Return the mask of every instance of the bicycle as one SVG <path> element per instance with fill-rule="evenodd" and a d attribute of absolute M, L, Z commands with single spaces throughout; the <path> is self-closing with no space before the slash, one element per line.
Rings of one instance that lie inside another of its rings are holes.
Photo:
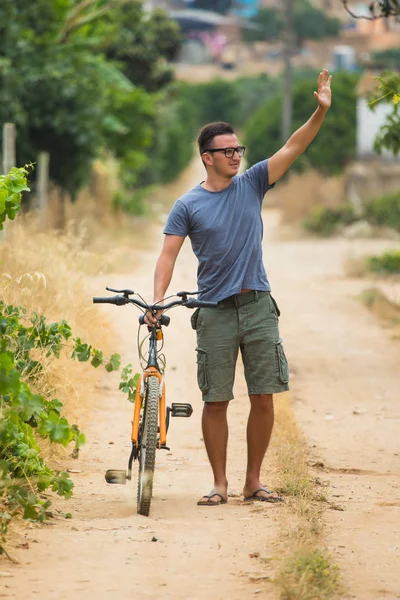
<path fill-rule="evenodd" d="M 153 489 L 153 477 L 155 465 L 156 449 L 170 449 L 167 445 L 167 432 L 169 427 L 170 417 L 190 417 L 193 411 L 192 406 L 188 403 L 172 403 L 170 407 L 166 405 L 166 387 L 164 377 L 166 363 L 165 358 L 161 353 L 163 345 L 163 333 L 162 326 L 168 326 L 171 318 L 164 314 L 168 310 L 176 306 L 184 306 L 190 309 L 204 307 L 217 307 L 217 302 L 202 301 L 189 296 L 195 296 L 202 292 L 178 292 L 175 296 L 180 299 L 164 304 L 147 304 L 143 299 L 131 298 L 136 292 L 128 289 L 118 290 L 106 287 L 108 291 L 119 294 L 115 296 L 93 298 L 93 303 L 107 303 L 119 306 L 129 304 L 135 304 L 144 313 L 139 317 L 138 350 L 142 368 L 142 372 L 137 383 L 131 434 L 132 447 L 128 463 L 128 470 L 108 469 L 105 475 L 106 481 L 111 484 L 124 484 L 132 478 L 132 462 L 138 460 L 137 512 L 144 516 L 149 516 Z M 139 343 L 140 326 L 145 324 L 145 314 L 149 311 L 155 316 L 158 311 L 164 311 L 153 325 L 147 325 L 149 345 L 147 356 L 142 353 L 143 345 L 146 339 Z M 162 346 L 157 346 L 160 341 Z"/>

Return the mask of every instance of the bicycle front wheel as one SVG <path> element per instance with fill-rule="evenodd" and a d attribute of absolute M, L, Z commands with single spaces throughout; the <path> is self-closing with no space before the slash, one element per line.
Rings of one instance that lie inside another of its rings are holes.
<path fill-rule="evenodd" d="M 158 421 L 160 391 L 160 382 L 156 376 L 149 376 L 146 381 L 146 389 L 144 407 L 143 424 L 139 454 L 139 471 L 138 480 L 137 509 L 138 513 L 144 516 L 149 515 L 152 496 L 156 449 L 157 447 Z"/>

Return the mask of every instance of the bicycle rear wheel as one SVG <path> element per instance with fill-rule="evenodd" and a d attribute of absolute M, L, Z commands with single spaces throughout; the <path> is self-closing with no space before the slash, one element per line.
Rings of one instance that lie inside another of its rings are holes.
<path fill-rule="evenodd" d="M 137 509 L 138 513 L 144 516 L 149 515 L 152 496 L 156 449 L 157 447 L 158 421 L 160 391 L 160 382 L 156 376 L 149 376 L 146 381 L 146 391 L 145 395 L 143 424 L 139 454 L 139 473 L 138 478 Z"/>

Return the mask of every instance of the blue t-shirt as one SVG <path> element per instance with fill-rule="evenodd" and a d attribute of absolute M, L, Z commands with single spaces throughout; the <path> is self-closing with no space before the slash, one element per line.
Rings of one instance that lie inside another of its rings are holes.
<path fill-rule="evenodd" d="M 263 291 L 271 291 L 262 260 L 262 245 L 263 227 L 261 215 L 261 207 L 265 193 L 272 187 L 269 183 L 267 159 L 256 164 L 241 174 L 234 177 L 229 187 L 219 192 L 213 192 L 206 190 L 199 184 L 176 201 L 168 217 L 163 233 L 184 237 L 189 236 L 193 250 L 198 260 L 197 282 L 199 290 L 205 290 L 199 297 L 203 300 L 218 301 L 240 292 L 242 288 Z"/>

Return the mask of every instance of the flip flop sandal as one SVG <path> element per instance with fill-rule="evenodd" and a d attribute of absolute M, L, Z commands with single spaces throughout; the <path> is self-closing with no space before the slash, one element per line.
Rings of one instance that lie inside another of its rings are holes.
<path fill-rule="evenodd" d="M 198 507 L 199 506 L 217 506 L 228 503 L 227 502 L 227 501 L 221 494 L 217 493 L 212 493 L 209 495 L 203 496 L 203 498 L 207 498 L 206 502 L 201 500 L 197 502 Z M 220 499 L 221 500 L 215 502 L 211 500 L 215 497 L 219 497 Z"/>
<path fill-rule="evenodd" d="M 264 487 L 263 487 L 254 491 L 252 495 L 244 498 L 245 501 L 254 500 L 260 501 L 263 502 L 275 503 L 282 502 L 284 498 L 277 496 L 272 496 L 272 492 L 268 490 Z M 257 495 L 261 492 L 264 492 L 270 495 L 269 497 L 267 496 L 263 496 Z"/>

